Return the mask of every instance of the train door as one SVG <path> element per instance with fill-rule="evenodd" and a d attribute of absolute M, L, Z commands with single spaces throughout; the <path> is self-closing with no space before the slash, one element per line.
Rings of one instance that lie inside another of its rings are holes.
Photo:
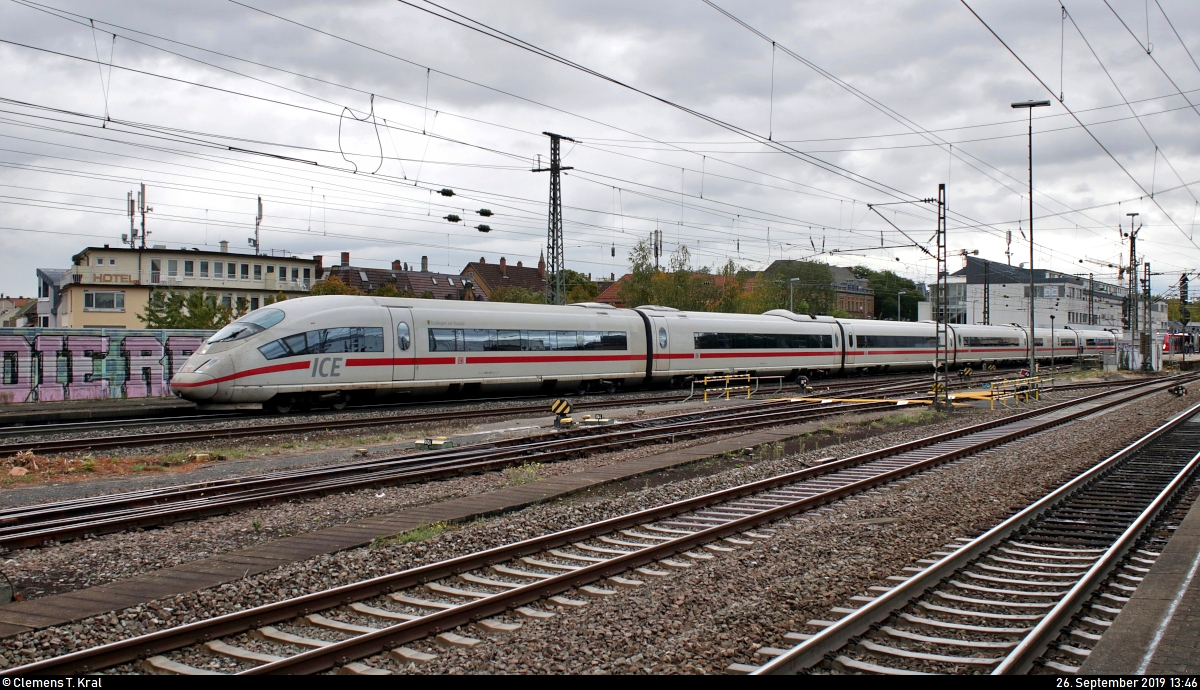
<path fill-rule="evenodd" d="M 853 323 L 842 322 L 842 337 L 841 348 L 844 353 L 844 357 L 842 361 L 843 369 L 848 369 L 855 364 L 856 344 Z"/>
<path fill-rule="evenodd" d="M 391 360 L 392 366 L 392 380 L 397 381 L 411 380 L 415 378 L 416 344 L 414 323 L 410 308 L 389 308 L 391 317 L 394 340 Z"/>
<path fill-rule="evenodd" d="M 661 316 L 652 316 L 651 323 L 654 330 L 653 336 L 654 358 L 654 372 L 667 371 L 671 370 L 670 351 L 670 339 L 669 330 L 666 318 Z"/>

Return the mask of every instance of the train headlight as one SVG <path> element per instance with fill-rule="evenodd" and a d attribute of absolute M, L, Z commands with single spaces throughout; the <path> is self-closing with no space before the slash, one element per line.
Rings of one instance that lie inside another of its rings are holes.
<path fill-rule="evenodd" d="M 194 369 L 194 373 L 202 373 L 211 366 L 219 362 L 219 358 L 214 358 L 206 361 L 202 364 Z"/>

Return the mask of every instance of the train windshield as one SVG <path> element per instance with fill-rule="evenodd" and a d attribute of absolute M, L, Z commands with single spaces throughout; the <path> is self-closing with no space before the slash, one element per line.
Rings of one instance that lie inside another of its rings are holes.
<path fill-rule="evenodd" d="M 284 312 L 278 309 L 259 309 L 228 325 L 219 331 L 206 342 L 209 344 L 233 341 L 248 337 L 274 326 L 283 320 Z"/>

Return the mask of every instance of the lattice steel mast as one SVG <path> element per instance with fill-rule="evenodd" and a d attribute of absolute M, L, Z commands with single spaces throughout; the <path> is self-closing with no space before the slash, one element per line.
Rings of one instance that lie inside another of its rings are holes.
<path fill-rule="evenodd" d="M 551 140 L 550 168 L 535 168 L 533 172 L 550 172 L 550 191 L 548 221 L 547 252 L 547 286 L 544 296 L 545 303 L 562 305 L 566 303 L 565 269 L 560 171 L 574 168 L 561 166 L 560 147 L 561 140 L 576 142 L 572 138 L 548 132 L 543 132 Z"/>

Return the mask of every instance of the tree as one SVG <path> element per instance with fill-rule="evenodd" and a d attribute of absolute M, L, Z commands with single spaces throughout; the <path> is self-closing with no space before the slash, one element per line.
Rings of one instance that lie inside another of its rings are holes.
<path fill-rule="evenodd" d="M 867 280 L 869 286 L 874 292 L 875 317 L 879 319 L 896 320 L 898 298 L 901 304 L 901 313 L 904 320 L 916 321 L 918 310 L 917 303 L 924 300 L 914 281 L 897 275 L 891 271 L 875 271 L 864 266 L 857 266 L 851 269 L 857 278 Z M 906 295 L 898 296 L 899 291 L 904 291 Z"/>
<path fill-rule="evenodd" d="M 653 282 L 655 277 L 659 272 L 653 264 L 653 254 L 652 243 L 649 238 L 644 238 L 636 243 L 630 252 L 629 257 L 631 269 L 630 276 L 619 289 L 619 295 L 626 305 L 630 307 L 653 304 L 654 290 Z"/>
<path fill-rule="evenodd" d="M 361 291 L 357 288 L 347 285 L 337 275 L 331 275 L 323 280 L 315 283 L 311 289 L 309 294 L 314 296 L 327 295 L 361 295 Z"/>
<path fill-rule="evenodd" d="M 231 311 L 218 302 L 215 296 L 209 295 L 202 290 L 190 291 L 184 303 L 184 314 L 182 315 L 180 328 L 207 330 L 219 330 L 231 321 Z"/>
<path fill-rule="evenodd" d="M 593 302 L 600 294 L 599 286 L 585 275 L 569 269 L 564 269 L 564 281 L 567 287 L 567 303 Z"/>
<path fill-rule="evenodd" d="M 836 295 L 833 285 L 833 275 L 829 265 L 820 262 L 800 261 L 777 261 L 763 275 L 761 280 L 772 282 L 776 286 L 769 289 L 769 293 L 775 295 L 774 302 L 781 308 L 788 308 L 789 288 L 792 292 L 794 309 L 798 313 L 812 313 L 829 314 L 836 304 Z M 764 293 L 768 291 L 764 285 Z"/>
<path fill-rule="evenodd" d="M 197 290 L 184 293 L 171 290 L 165 291 L 157 290 L 152 292 L 144 311 L 137 316 L 149 328 L 215 330 L 219 329 L 230 322 L 233 318 L 232 310 L 218 302 L 214 296 L 208 294 L 203 290 Z M 244 309 L 237 315 L 245 314 Z"/>
<path fill-rule="evenodd" d="M 524 288 L 513 286 L 505 286 L 495 289 L 492 293 L 489 299 L 493 302 L 539 304 L 543 304 L 545 299 L 542 293 L 534 292 Z"/>
<path fill-rule="evenodd" d="M 412 292 L 407 290 L 400 290 L 393 284 L 388 283 L 383 285 L 370 293 L 373 297 L 392 297 L 399 298 L 404 297 L 413 298 L 417 296 Z"/>
<path fill-rule="evenodd" d="M 264 298 L 263 303 L 264 306 L 284 301 L 288 299 L 286 295 L 280 290 L 276 295 L 269 295 Z"/>

